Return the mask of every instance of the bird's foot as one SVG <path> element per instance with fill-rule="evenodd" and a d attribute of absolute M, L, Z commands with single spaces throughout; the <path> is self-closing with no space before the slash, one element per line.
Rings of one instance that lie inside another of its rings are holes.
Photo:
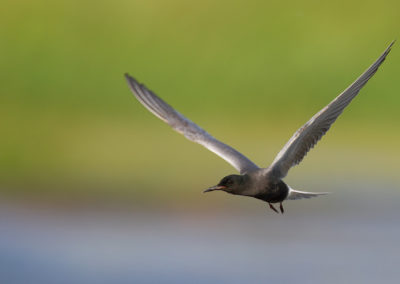
<path fill-rule="evenodd" d="M 271 209 L 277 213 L 279 214 L 278 210 L 270 203 L 268 203 Z"/>
<path fill-rule="evenodd" d="M 284 209 L 281 201 L 280 206 L 280 210 L 282 214 L 284 213 Z"/>

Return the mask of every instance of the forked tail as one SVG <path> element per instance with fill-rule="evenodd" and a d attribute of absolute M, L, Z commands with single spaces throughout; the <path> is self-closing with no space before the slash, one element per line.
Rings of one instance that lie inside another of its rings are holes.
<path fill-rule="evenodd" d="M 288 195 L 286 199 L 289 200 L 295 200 L 299 199 L 316 197 L 318 196 L 330 194 L 330 192 L 308 192 L 295 190 L 289 187 L 289 191 Z"/>

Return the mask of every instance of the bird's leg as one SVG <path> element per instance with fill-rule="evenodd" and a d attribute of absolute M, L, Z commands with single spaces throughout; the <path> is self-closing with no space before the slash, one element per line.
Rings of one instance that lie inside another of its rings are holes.
<path fill-rule="evenodd" d="M 280 206 L 280 210 L 282 214 L 284 213 L 284 209 L 281 201 Z"/>
<path fill-rule="evenodd" d="M 271 209 L 277 213 L 279 214 L 279 213 L 275 207 L 270 203 L 268 203 Z"/>

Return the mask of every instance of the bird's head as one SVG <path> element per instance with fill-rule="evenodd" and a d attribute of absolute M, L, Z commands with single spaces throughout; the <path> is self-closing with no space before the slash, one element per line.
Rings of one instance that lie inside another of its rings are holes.
<path fill-rule="evenodd" d="M 217 190 L 221 190 L 232 194 L 239 194 L 243 191 L 244 187 L 245 180 L 244 176 L 240 175 L 230 175 L 225 177 L 215 186 L 213 186 L 204 191 L 204 193 Z"/>

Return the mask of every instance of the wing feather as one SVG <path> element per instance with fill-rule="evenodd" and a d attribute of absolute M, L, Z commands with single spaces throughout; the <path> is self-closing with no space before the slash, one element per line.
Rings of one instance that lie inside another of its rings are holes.
<path fill-rule="evenodd" d="M 329 104 L 315 115 L 303 126 L 298 130 L 295 133 L 278 154 L 268 170 L 274 177 L 280 179 L 286 176 L 290 168 L 300 163 L 310 149 L 314 147 L 316 144 L 329 129 L 346 107 L 353 99 L 358 94 L 361 89 L 376 72 L 378 68 L 383 62 L 390 51 L 394 42 L 392 42 L 378 59 L 354 82 Z"/>
<path fill-rule="evenodd" d="M 128 83 L 136 98 L 151 112 L 156 116 L 168 124 L 176 131 L 184 135 L 188 139 L 201 145 L 213 152 L 228 162 L 242 174 L 259 169 L 258 167 L 246 157 L 231 147 L 223 143 L 216 139 L 204 130 L 178 112 L 142 84 L 141 84 L 135 79 L 127 74 L 125 74 Z"/>

